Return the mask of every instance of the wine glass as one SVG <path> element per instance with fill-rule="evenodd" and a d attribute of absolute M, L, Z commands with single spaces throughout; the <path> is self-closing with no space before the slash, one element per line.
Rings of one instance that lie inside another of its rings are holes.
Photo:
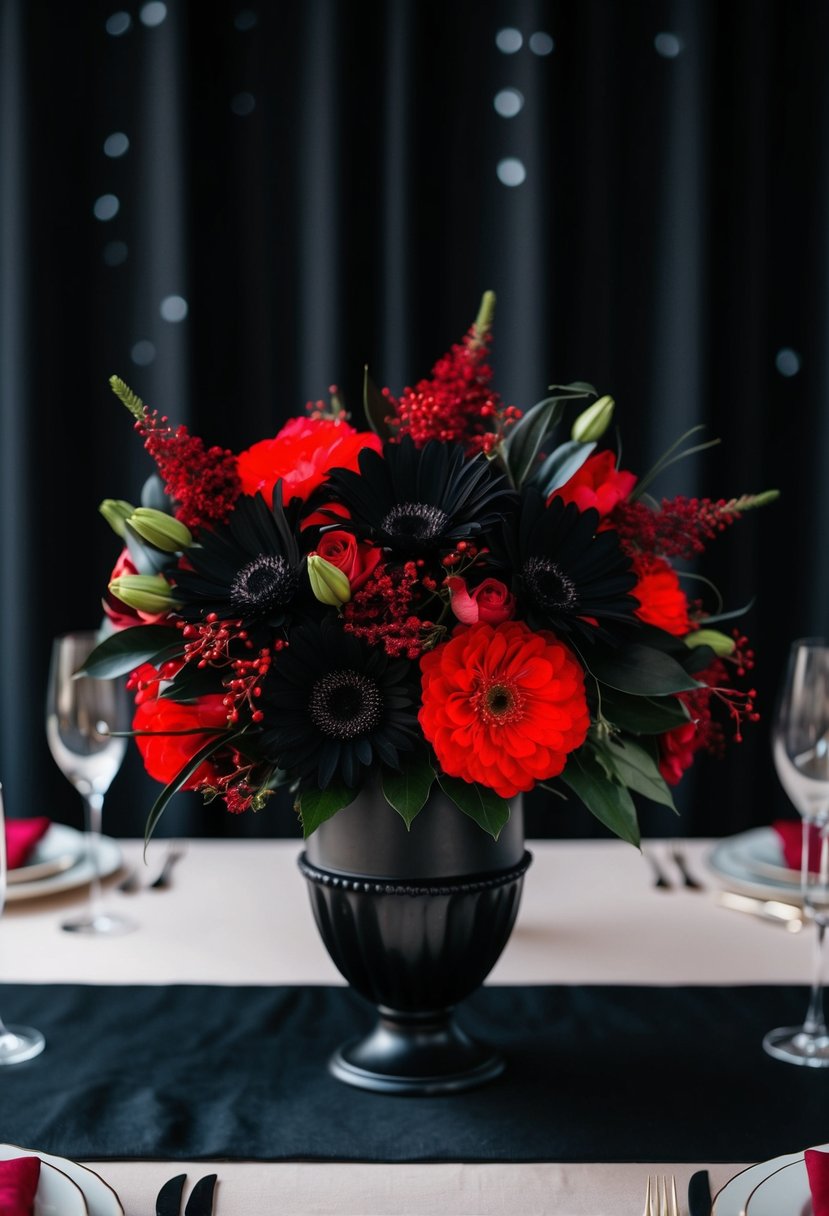
<path fill-rule="evenodd" d="M 0 1017 L 0 1066 L 15 1064 L 31 1059 L 44 1050 L 45 1039 L 42 1033 L 34 1028 L 15 1025 L 6 1025 Z M 0 784 L 0 916 L 5 905 L 7 866 L 7 860 L 4 807 L 2 789 Z"/>
<path fill-rule="evenodd" d="M 100 639 L 93 630 L 66 633 L 53 641 L 47 693 L 46 730 L 50 750 L 57 765 L 82 796 L 85 810 L 85 854 L 92 870 L 87 911 L 62 923 L 63 930 L 100 935 L 122 934 L 135 928 L 135 923 L 121 915 L 102 910 L 99 865 L 99 848 L 104 797 L 124 758 L 127 741 L 113 733 L 130 729 L 129 701 L 124 683 L 116 679 L 99 679 L 75 675 Z"/>
<path fill-rule="evenodd" d="M 815 921 L 814 965 L 809 1004 L 802 1026 L 773 1029 L 764 1037 L 763 1046 L 770 1055 L 788 1062 L 815 1067 L 829 1067 L 829 1033 L 825 1022 L 823 992 L 823 945 L 826 932 L 829 890 L 829 648 L 821 637 L 796 640 L 791 647 L 787 671 L 772 731 L 773 756 L 778 776 L 785 791 L 802 818 L 803 841 L 801 861 L 801 890 L 805 915 Z M 815 829 L 820 834 L 819 871 L 811 872 L 809 864 L 809 844 Z"/>

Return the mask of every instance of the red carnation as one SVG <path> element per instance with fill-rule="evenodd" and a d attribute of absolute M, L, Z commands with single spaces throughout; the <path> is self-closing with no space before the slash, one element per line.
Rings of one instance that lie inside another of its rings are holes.
<path fill-rule="evenodd" d="M 583 744 L 589 725 L 583 670 L 570 651 L 548 631 L 533 632 L 521 621 L 508 621 L 494 627 L 483 622 L 458 631 L 451 639 L 421 657 L 423 705 L 418 718 L 444 772 L 471 782 L 479 782 L 506 799 L 532 788 L 537 781 L 552 778 L 562 771 L 569 753 Z"/>
<path fill-rule="evenodd" d="M 640 605 L 635 614 L 638 618 L 675 636 L 683 637 L 693 628 L 689 619 L 687 598 L 680 585 L 678 575 L 668 562 L 661 558 L 632 554 L 633 567 L 639 580 L 631 593 L 639 600 Z"/>
<path fill-rule="evenodd" d="M 217 733 L 227 728 L 227 709 L 220 694 L 201 696 L 192 704 L 184 704 L 163 698 L 145 701 L 137 707 L 133 722 L 134 731 L 150 731 L 154 733 L 136 735 L 136 743 L 142 756 L 145 768 L 151 777 L 165 785 L 174 779 L 211 736 L 203 731 L 209 727 L 217 728 Z M 183 789 L 193 789 L 206 784 L 215 784 L 218 775 L 211 761 L 204 761 L 185 784 Z M 186 734 L 174 733 L 182 731 L 194 731 Z"/>
<path fill-rule="evenodd" d="M 237 469 L 244 493 L 252 495 L 260 491 L 269 503 L 277 479 L 283 479 L 283 501 L 287 504 L 295 496 L 305 501 L 324 480 L 329 470 L 337 466 L 358 472 L 358 458 L 360 451 L 367 447 L 379 452 L 383 445 L 374 433 L 359 433 L 346 422 L 328 419 L 296 418 L 288 422 L 274 438 L 258 442 L 237 456 Z"/>
<path fill-rule="evenodd" d="M 554 495 L 563 498 L 566 503 L 573 502 L 583 511 L 589 508 L 597 509 L 601 517 L 608 515 L 619 503 L 627 498 L 635 486 L 637 479 L 633 473 L 616 469 L 614 455 L 610 450 L 591 454 L 580 468 L 564 485 L 555 490 Z"/>

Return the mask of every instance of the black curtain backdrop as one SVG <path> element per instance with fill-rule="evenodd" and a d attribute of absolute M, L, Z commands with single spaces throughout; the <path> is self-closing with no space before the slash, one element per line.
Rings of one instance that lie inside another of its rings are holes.
<path fill-rule="evenodd" d="M 544 0 L 251 3 L 191 0 L 136 4 L 0 0 L 0 562 L 0 769 L 10 813 L 79 822 L 80 802 L 50 759 L 43 732 L 43 704 L 51 636 L 100 620 L 100 597 L 119 545 L 96 510 L 103 497 L 135 498 L 152 465 L 106 381 L 117 372 L 147 401 L 208 440 L 238 450 L 268 435 L 336 381 L 357 412 L 363 365 L 395 391 L 419 378 L 472 321 L 485 288 L 497 292 L 496 385 L 508 401 L 527 408 L 553 383 L 585 378 L 616 398 L 626 467 L 642 472 L 681 431 L 702 422 L 723 445 L 675 469 L 654 491 L 728 496 L 778 486 L 781 503 L 741 522 L 711 546 L 705 567 L 732 607 L 757 599 L 743 623 L 759 655 L 755 681 L 765 718 L 721 762 L 701 757 L 681 793 L 682 817 L 647 806 L 642 819 L 650 834 L 727 834 L 791 811 L 778 788 L 769 756 L 768 725 L 790 639 L 829 627 L 827 442 L 829 373 L 826 267 L 829 206 L 829 8 L 818 0 Z M 287 802 L 239 819 L 184 797 L 161 825 L 167 833 L 292 834 L 296 828 Z M 155 790 L 132 753 L 111 789 L 104 825 L 112 834 L 139 834 Z M 590 835 L 599 830 L 580 808 L 534 796 L 529 826 L 535 834 Z M 519 90 L 524 105 L 513 118 L 497 113 L 493 98 L 503 89 Z M 506 186 L 496 170 L 509 157 L 522 162 L 526 180 Z M 498 49 L 503 30 L 519 31 L 520 49 Z"/>

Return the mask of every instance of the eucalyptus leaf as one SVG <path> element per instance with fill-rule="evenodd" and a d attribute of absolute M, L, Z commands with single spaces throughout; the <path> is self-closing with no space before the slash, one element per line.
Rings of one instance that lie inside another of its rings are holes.
<path fill-rule="evenodd" d="M 592 814 L 615 834 L 627 842 L 639 848 L 640 834 L 635 806 L 628 790 L 609 779 L 594 756 L 584 748 L 571 754 L 560 779 L 577 795 Z"/>
<path fill-rule="evenodd" d="M 363 397 L 364 413 L 371 429 L 385 442 L 390 438 L 391 433 L 386 419 L 391 410 L 390 404 L 372 380 L 366 367 L 364 368 Z"/>
<path fill-rule="evenodd" d="M 221 748 L 233 744 L 239 737 L 240 733 L 235 735 L 229 731 L 224 731 L 204 744 L 183 767 L 172 781 L 166 785 L 159 795 L 149 813 L 145 827 L 145 835 L 144 852 L 145 852 L 154 831 L 171 798 L 182 789 L 204 761 Z"/>
<path fill-rule="evenodd" d="M 670 789 L 662 776 L 654 759 L 644 748 L 631 740 L 623 741 L 606 739 L 594 744 L 597 754 L 601 753 L 610 758 L 614 769 L 622 783 L 631 790 L 673 810 L 677 813 Z"/>
<path fill-rule="evenodd" d="M 603 648 L 595 647 L 590 656 L 590 670 L 596 679 L 614 689 L 644 697 L 657 697 L 695 689 L 699 685 L 670 654 L 638 643 L 631 643 L 622 648 Z"/>
<path fill-rule="evenodd" d="M 510 806 L 508 802 L 489 789 L 477 783 L 470 783 L 458 778 L 441 775 L 438 779 L 440 786 L 446 794 L 462 812 L 470 817 L 496 840 L 510 816 Z"/>
<path fill-rule="evenodd" d="M 77 674 L 101 679 L 114 678 L 127 674 L 142 664 L 149 662 L 157 665 L 184 652 L 182 636 L 178 629 L 160 625 L 140 625 L 111 634 L 92 651 Z"/>
<path fill-rule="evenodd" d="M 303 830 L 303 836 L 306 840 L 321 824 L 353 801 L 359 792 L 342 785 L 332 785 L 323 790 L 310 788 L 302 791 L 296 801 L 296 807 L 301 819 Z"/>
<path fill-rule="evenodd" d="M 601 715 L 618 728 L 639 735 L 656 735 L 684 724 L 690 719 L 687 709 L 676 696 L 657 698 L 635 696 L 610 689 L 602 689 Z"/>
<path fill-rule="evenodd" d="M 399 772 L 384 768 L 382 775 L 382 787 L 385 800 L 401 815 L 410 831 L 412 821 L 425 805 L 435 778 L 435 772 L 427 758 L 419 758 L 415 761 L 409 762 L 403 771 Z"/>
<path fill-rule="evenodd" d="M 545 460 L 534 479 L 540 487 L 545 498 L 549 497 L 554 491 L 565 484 L 581 467 L 596 447 L 596 443 L 592 442 L 587 443 L 573 440 L 559 446 Z"/>

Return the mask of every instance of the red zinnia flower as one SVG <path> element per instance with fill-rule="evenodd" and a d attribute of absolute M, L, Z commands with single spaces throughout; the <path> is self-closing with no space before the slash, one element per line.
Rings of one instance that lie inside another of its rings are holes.
<path fill-rule="evenodd" d="M 201 696 L 194 704 L 184 704 L 161 698 L 145 701 L 137 707 L 132 728 L 137 731 L 150 731 L 155 733 L 135 736 L 147 773 L 156 780 L 165 784 L 170 783 L 211 737 L 206 733 L 172 734 L 168 732 L 188 731 L 203 732 L 204 728 L 215 727 L 218 733 L 227 727 L 227 710 L 222 694 Z M 194 789 L 205 784 L 215 784 L 217 774 L 211 761 L 205 761 L 184 785 L 183 789 Z"/>
<path fill-rule="evenodd" d="M 268 503 L 277 479 L 283 479 L 283 501 L 287 505 L 294 496 L 304 500 L 324 481 L 329 470 L 337 466 L 358 472 L 358 457 L 361 450 L 367 447 L 379 452 L 383 445 L 374 433 L 359 433 L 347 423 L 330 419 L 296 418 L 288 422 L 274 438 L 257 442 L 237 457 L 237 468 L 244 493 L 251 495 L 261 492 Z"/>
<path fill-rule="evenodd" d="M 611 451 L 607 450 L 591 455 L 564 485 L 555 490 L 554 495 L 563 498 L 565 502 L 574 502 L 582 511 L 594 507 L 602 517 L 608 515 L 619 503 L 627 498 L 635 486 L 637 479 L 633 473 L 615 469 L 615 457 Z"/>
<path fill-rule="evenodd" d="M 638 618 L 675 636 L 684 637 L 692 628 L 688 613 L 688 603 L 676 572 L 666 560 L 656 557 L 644 557 L 633 553 L 633 566 L 639 580 L 631 592 L 641 603 L 635 614 Z"/>
<path fill-rule="evenodd" d="M 589 725 L 583 670 L 570 651 L 548 631 L 531 631 L 522 621 L 507 621 L 495 627 L 482 623 L 458 631 L 451 639 L 421 657 L 423 705 L 418 718 L 445 774 L 485 785 L 506 799 L 531 789 L 536 782 L 558 775 L 564 768 L 567 754 L 583 744 Z"/>

